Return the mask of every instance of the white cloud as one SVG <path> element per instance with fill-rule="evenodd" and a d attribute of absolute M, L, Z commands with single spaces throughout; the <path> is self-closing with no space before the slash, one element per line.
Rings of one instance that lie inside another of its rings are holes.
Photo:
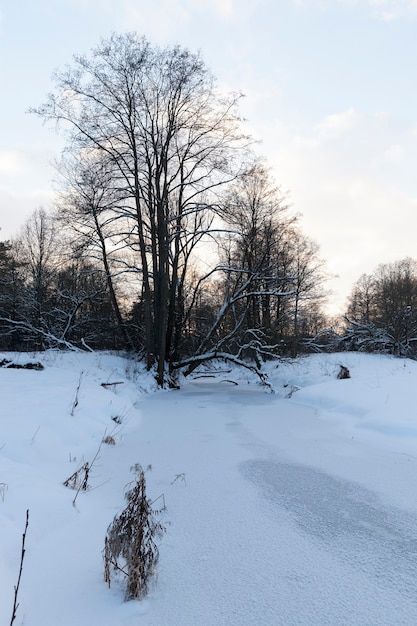
<path fill-rule="evenodd" d="M 396 16 L 395 15 L 394 13 L 390 12 L 382 12 L 380 17 L 381 17 L 382 20 L 386 22 L 390 22 L 394 20 Z"/>
<path fill-rule="evenodd" d="M 212 9 L 222 17 L 224 18 L 228 18 L 232 16 L 235 9 L 234 4 L 234 0 L 189 0 L 189 4 L 195 9 Z"/>
<path fill-rule="evenodd" d="M 51 191 L 38 189 L 34 189 L 29 193 L 17 193 L 5 187 L 0 186 L 0 240 L 3 241 L 15 237 L 18 233 L 21 226 L 33 211 L 40 206 L 49 207 L 53 199 L 53 195 Z"/>
<path fill-rule="evenodd" d="M 19 150 L 12 149 L 0 151 L 0 240 L 7 239 L 16 235 L 18 230 L 30 213 L 40 206 L 48 207 L 53 203 L 54 193 L 51 183 L 52 170 L 50 168 L 50 164 L 56 153 L 51 145 L 47 147 L 44 142 L 38 144 L 32 140 Z"/>
<path fill-rule="evenodd" d="M 385 161 L 389 163 L 396 164 L 401 163 L 404 159 L 404 150 L 402 146 L 398 144 L 394 144 L 388 148 L 384 152 L 384 157 Z"/>
<path fill-rule="evenodd" d="M 399 18 L 417 14 L 417 0 L 364 0 L 368 3 L 376 17 L 384 21 L 389 22 Z"/>
<path fill-rule="evenodd" d="M 336 4 L 348 7 L 362 6 L 370 8 L 375 17 L 384 21 L 391 21 L 397 18 L 410 16 L 411 15 L 417 16 L 417 0 L 291 0 L 295 6 L 303 8 L 316 8 L 320 9 L 327 8 L 333 8 Z"/>
<path fill-rule="evenodd" d="M 123 9 L 119 13 L 118 20 L 129 27 L 129 29 L 136 28 L 141 31 L 145 31 L 153 38 L 160 41 L 166 38 L 170 38 L 174 31 L 178 35 L 190 28 L 190 24 L 199 15 L 200 20 L 204 19 L 204 14 L 212 14 L 219 19 L 228 20 L 236 15 L 235 0 L 165 0 L 159 3 L 152 0 L 143 0 L 139 3 L 135 0 L 122 0 Z M 175 23 L 175 29 L 172 28 Z"/>
<path fill-rule="evenodd" d="M 117 16 L 118 28 L 122 27 L 131 30 L 137 29 L 140 32 L 146 32 L 149 37 L 160 42 L 169 37 L 173 30 L 172 25 L 176 24 L 175 32 L 179 32 L 178 26 L 185 28 L 188 26 L 191 18 L 190 12 L 186 6 L 178 0 L 169 0 L 162 3 L 156 3 L 151 0 L 144 0 L 139 3 L 135 0 L 122 0 L 122 8 Z"/>
<path fill-rule="evenodd" d="M 377 111 L 374 113 L 374 117 L 378 122 L 383 123 L 389 119 L 389 113 L 386 111 L 384 111 L 380 110 L 382 111 Z"/>
<path fill-rule="evenodd" d="M 356 127 L 360 119 L 360 116 L 355 109 L 352 107 L 341 113 L 328 115 L 324 120 L 315 126 L 315 130 L 321 138 L 330 140 L 337 139 L 343 135 Z"/>
<path fill-rule="evenodd" d="M 21 156 L 17 152 L 7 151 L 2 151 L 0 154 L 0 174 L 16 174 L 23 170 L 24 168 L 23 162 Z"/>

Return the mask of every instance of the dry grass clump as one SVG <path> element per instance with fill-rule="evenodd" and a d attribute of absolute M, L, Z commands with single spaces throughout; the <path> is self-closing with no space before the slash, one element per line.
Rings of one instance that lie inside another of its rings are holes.
<path fill-rule="evenodd" d="M 155 540 L 165 532 L 165 528 L 158 518 L 163 509 L 157 510 L 152 509 L 152 502 L 147 498 L 145 473 L 141 466 L 137 464 L 133 469 L 136 475 L 131 487 L 125 494 L 127 504 L 125 509 L 118 515 L 114 519 L 108 528 L 105 540 L 104 555 L 104 577 L 110 588 L 112 574 L 116 576 L 120 574 L 124 576 L 126 580 L 125 600 L 130 600 L 136 598 L 141 599 L 147 594 L 150 581 L 155 572 L 159 557 L 159 551 Z"/>

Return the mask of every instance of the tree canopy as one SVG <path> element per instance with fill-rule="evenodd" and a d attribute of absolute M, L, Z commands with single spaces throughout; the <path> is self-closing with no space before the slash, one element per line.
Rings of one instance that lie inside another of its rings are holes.
<path fill-rule="evenodd" d="M 175 370 L 187 367 L 189 371 L 206 359 L 222 356 L 243 364 L 250 358 L 258 369 L 263 358 L 285 351 L 295 353 L 303 338 L 312 334 L 321 325 L 325 274 L 316 243 L 306 237 L 266 164 L 252 152 L 254 141 L 246 131 L 238 109 L 240 94 L 223 94 L 200 55 L 178 46 L 158 47 L 134 33 L 114 34 L 84 56 L 75 56 L 72 65 L 54 73 L 55 89 L 34 112 L 65 135 L 67 142 L 58 166 L 62 188 L 53 217 L 39 210 L 26 225 L 19 239 L 21 253 L 16 262 L 22 278 L 9 277 L 4 284 L 15 286 L 22 306 L 8 304 L 1 316 L 6 326 L 38 337 L 40 347 L 54 338 L 58 344 L 82 346 L 99 343 L 100 332 L 116 344 L 144 355 L 148 368 L 155 368 L 160 385 L 171 378 Z M 6 241 L 0 250 L 0 269 L 3 276 L 12 270 L 12 256 Z M 89 316 L 97 322 L 88 325 Z"/>

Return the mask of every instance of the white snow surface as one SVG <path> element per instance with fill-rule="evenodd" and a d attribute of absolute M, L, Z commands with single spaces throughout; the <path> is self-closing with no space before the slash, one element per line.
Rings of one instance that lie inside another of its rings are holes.
<path fill-rule="evenodd" d="M 181 390 L 158 391 L 151 376 L 139 364 L 108 353 L 84 354 L 49 352 L 37 354 L 1 354 L 17 363 L 42 362 L 43 371 L 0 368 L 0 624 L 10 624 L 26 513 L 29 509 L 26 548 L 14 626 L 372 626 L 417 625 L 417 362 L 389 357 L 351 353 L 307 356 L 293 361 L 267 364 L 274 393 L 262 387 L 250 372 L 219 365 L 220 372 L 206 370 L 183 382 Z M 162 518 L 167 530 L 160 542 L 160 562 L 150 593 L 144 600 L 125 602 L 121 583 L 108 588 L 104 581 L 102 553 L 107 526 L 124 507 L 124 491 L 135 463 L 153 467 L 146 473 L 148 497 L 167 506 Z M 93 460 L 98 451 L 89 479 L 90 489 L 77 495 L 62 483 L 85 462 Z M 351 379 L 336 379 L 341 363 L 350 369 Z M 105 435 L 112 435 L 116 445 L 100 444 Z"/>

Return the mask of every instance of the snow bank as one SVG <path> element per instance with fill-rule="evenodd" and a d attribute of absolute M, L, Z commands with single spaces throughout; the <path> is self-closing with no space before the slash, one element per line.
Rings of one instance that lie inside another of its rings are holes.
<path fill-rule="evenodd" d="M 221 372 L 199 372 L 178 391 L 157 391 L 152 377 L 139 364 L 111 354 L 77 354 L 50 352 L 39 355 L 0 355 L 19 363 L 41 361 L 44 370 L 0 368 L 2 399 L 0 410 L 0 623 L 10 622 L 26 509 L 30 516 L 16 625 L 35 626 L 225 626 L 277 626 L 417 624 L 417 562 L 417 466 L 416 363 L 387 357 L 355 354 L 312 355 L 298 360 L 267 364 L 275 394 L 262 387 L 250 372 L 223 367 Z M 136 463 L 153 468 L 148 475 L 149 497 L 165 499 L 167 533 L 162 541 L 159 571 L 152 593 L 142 602 L 123 603 L 123 590 L 117 585 L 108 590 L 103 580 L 102 547 L 107 526 L 124 505 L 123 492 L 132 475 L 129 469 Z M 62 485 L 83 463 L 93 461 L 87 492 L 75 492 Z M 340 364 L 349 368 L 351 379 L 337 380 Z M 110 434 L 116 445 L 101 443 Z"/>

